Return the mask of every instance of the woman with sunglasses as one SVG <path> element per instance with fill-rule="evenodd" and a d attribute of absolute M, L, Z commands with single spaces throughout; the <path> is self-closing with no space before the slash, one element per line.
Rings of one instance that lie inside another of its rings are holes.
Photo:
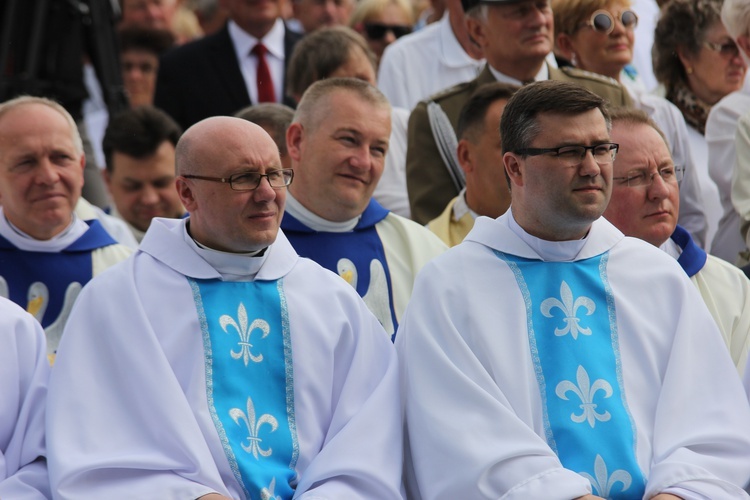
<path fill-rule="evenodd" d="M 359 0 L 350 21 L 350 26 L 364 36 L 379 61 L 386 47 L 401 37 L 412 32 L 414 21 L 414 14 L 411 6 L 407 0 Z"/>
<path fill-rule="evenodd" d="M 679 224 L 687 229 L 701 246 L 705 246 L 707 242 L 707 218 L 713 219 L 715 229 L 720 213 L 717 188 L 708 177 L 705 158 L 701 168 L 697 166 L 689 146 L 689 133 L 680 111 L 665 99 L 638 90 L 635 86 L 627 85 L 629 78 L 624 78 L 624 68 L 632 61 L 635 32 L 638 16 L 632 11 L 628 0 L 552 0 L 554 17 L 556 54 L 578 68 L 612 78 L 625 85 L 631 95 L 634 106 L 646 112 L 660 127 L 666 135 L 675 164 L 685 169 L 685 176 L 681 184 Z"/>

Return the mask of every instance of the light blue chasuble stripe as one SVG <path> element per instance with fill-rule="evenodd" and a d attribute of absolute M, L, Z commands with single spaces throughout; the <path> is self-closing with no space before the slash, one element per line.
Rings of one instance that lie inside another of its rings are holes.
<path fill-rule="evenodd" d="M 595 495 L 613 499 L 641 499 L 645 489 L 645 480 L 635 455 L 636 444 L 635 429 L 624 393 L 614 301 L 607 278 L 607 253 L 588 259 L 572 262 L 543 262 L 495 252 L 512 269 L 523 295 L 526 309 L 529 342 L 543 404 L 546 439 L 565 468 L 576 472 L 590 480 Z"/>
<path fill-rule="evenodd" d="M 253 500 L 292 499 L 297 478 L 295 471 L 298 449 L 294 410 L 292 359 L 287 309 L 282 280 L 257 282 L 225 282 L 218 280 L 195 280 L 189 278 L 202 330 L 205 356 L 208 405 L 231 467 L 247 498 Z"/>

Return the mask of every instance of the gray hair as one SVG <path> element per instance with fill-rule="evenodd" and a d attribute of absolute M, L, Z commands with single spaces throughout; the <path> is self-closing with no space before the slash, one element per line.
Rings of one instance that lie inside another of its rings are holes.
<path fill-rule="evenodd" d="M 391 106 L 387 98 L 377 88 L 365 81 L 353 78 L 331 78 L 315 82 L 306 90 L 301 99 L 294 115 L 293 123 L 300 123 L 306 127 L 312 128 L 316 127 L 320 108 L 320 102 L 336 91 L 347 91 L 356 94 L 358 98 L 370 104 L 390 110 Z"/>
<path fill-rule="evenodd" d="M 55 101 L 44 97 L 23 95 L 7 101 L 0 104 L 0 119 L 11 110 L 27 105 L 37 104 L 49 107 L 61 114 L 68 123 L 73 144 L 78 154 L 83 154 L 84 150 L 82 140 L 76 123 L 68 111 L 61 105 Z"/>

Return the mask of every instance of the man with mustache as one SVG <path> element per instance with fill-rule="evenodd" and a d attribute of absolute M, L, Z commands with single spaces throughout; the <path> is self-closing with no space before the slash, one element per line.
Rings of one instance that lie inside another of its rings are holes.
<path fill-rule="evenodd" d="M 416 274 L 426 262 L 446 249 L 442 241 L 425 228 L 387 210 L 371 197 L 383 172 L 391 131 L 390 106 L 384 95 L 369 83 L 353 78 L 332 78 L 319 81 L 308 88 L 303 95 L 292 123 L 287 131 L 287 147 L 295 173 L 295 183 L 291 186 L 282 228 L 296 250 L 301 256 L 310 258 L 343 277 L 358 291 L 390 336 L 394 335 L 411 293 Z"/>
<path fill-rule="evenodd" d="M 750 478 L 750 405 L 715 323 L 700 296 L 676 260 L 646 242 L 626 237 L 602 216 L 612 191 L 612 167 L 619 146 L 610 138 L 608 113 L 603 99 L 576 84 L 546 80 L 521 87 L 507 103 L 499 124 L 504 166 L 511 189 L 511 208 L 498 219 L 479 218 L 463 242 L 423 267 L 397 336 L 408 442 L 404 476 L 412 499 L 482 498 L 572 500 L 648 498 L 652 500 L 749 498 L 742 490 Z"/>
<path fill-rule="evenodd" d="M 708 255 L 694 243 L 689 233 L 677 224 L 680 206 L 678 181 L 683 177 L 679 167 L 674 164 L 662 133 L 644 113 L 636 110 L 616 110 L 612 116 L 612 140 L 620 145 L 620 151 L 614 162 L 613 187 L 612 197 L 603 216 L 627 236 L 639 238 L 663 250 L 676 259 L 700 292 L 708 308 L 718 325 L 740 375 L 744 371 L 750 346 L 750 281 L 740 269 L 712 255 Z"/>

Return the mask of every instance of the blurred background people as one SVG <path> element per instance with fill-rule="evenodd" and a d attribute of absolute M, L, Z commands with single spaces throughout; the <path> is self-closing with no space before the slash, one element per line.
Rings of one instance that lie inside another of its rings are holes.
<path fill-rule="evenodd" d="M 363 35 L 379 62 L 386 47 L 400 38 L 412 32 L 414 23 L 413 9 L 408 0 L 359 0 L 348 25 Z"/>
<path fill-rule="evenodd" d="M 289 26 L 296 31 L 300 33 L 307 34 L 311 33 L 321 28 L 348 24 L 351 17 L 354 6 L 355 0 L 290 0 L 294 18 L 289 21 Z"/>
<path fill-rule="evenodd" d="M 747 161 L 743 135 L 738 134 L 738 121 L 742 115 L 750 111 L 750 81 L 747 77 L 742 88 L 727 95 L 712 107 L 707 119 L 705 136 L 708 147 L 708 158 L 709 170 L 719 189 L 723 213 L 712 248 L 711 253 L 733 263 L 745 266 L 750 260 L 750 256 L 741 233 L 747 211 L 746 206 L 750 197 L 745 173 Z M 750 0 L 725 0 L 722 6 L 721 16 L 726 29 L 739 48 L 739 53 L 746 63 L 750 62 Z"/>

